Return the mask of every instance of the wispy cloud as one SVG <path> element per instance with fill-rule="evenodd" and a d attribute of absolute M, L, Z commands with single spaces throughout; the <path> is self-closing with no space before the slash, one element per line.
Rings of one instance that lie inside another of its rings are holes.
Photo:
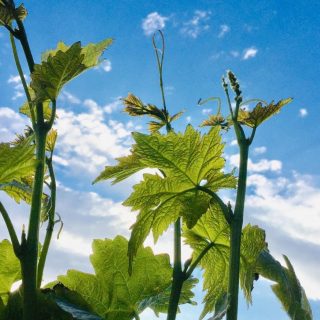
<path fill-rule="evenodd" d="M 13 85 L 14 90 L 14 94 L 12 98 L 12 100 L 16 100 L 19 98 L 24 97 L 24 91 L 20 78 L 20 76 L 18 75 L 15 76 L 11 75 L 7 81 L 7 83 Z M 28 76 L 24 75 L 25 79 L 28 80 Z"/>
<path fill-rule="evenodd" d="M 294 173 L 293 177 L 286 178 L 282 177 L 270 178 L 260 174 L 253 174 L 248 177 L 248 185 L 252 191 L 248 196 L 246 202 L 246 211 L 251 220 L 267 230 L 267 239 L 271 252 L 277 254 L 280 258 L 282 253 L 288 254 L 307 293 L 310 298 L 320 299 L 319 286 L 319 281 L 315 280 L 320 278 L 320 271 L 318 267 L 320 259 L 315 252 L 320 252 L 320 241 L 319 234 L 320 220 L 319 209 L 320 189 L 316 186 L 313 177 Z M 307 265 L 304 261 L 308 261 Z"/>
<path fill-rule="evenodd" d="M 186 122 L 189 123 L 191 123 L 192 119 L 192 117 L 191 116 L 187 116 L 186 118 Z"/>
<path fill-rule="evenodd" d="M 243 60 L 247 60 L 253 58 L 257 55 L 258 51 L 258 49 L 254 47 L 252 47 L 245 49 L 243 52 L 242 58 Z"/>
<path fill-rule="evenodd" d="M 220 25 L 220 31 L 218 35 L 218 38 L 223 38 L 226 34 L 230 32 L 231 28 L 228 25 L 224 24 L 222 25 Z"/>
<path fill-rule="evenodd" d="M 201 111 L 203 115 L 207 115 L 211 113 L 212 113 L 212 109 L 209 108 L 205 109 L 207 108 L 203 109 L 201 110 L 203 111 Z"/>
<path fill-rule="evenodd" d="M 112 64 L 110 60 L 106 59 L 105 59 L 96 67 L 95 68 L 96 70 L 100 70 L 106 72 L 110 72 L 112 69 Z"/>
<path fill-rule="evenodd" d="M 260 146 L 262 147 L 258 147 L 254 148 L 253 153 L 256 155 L 260 155 L 266 153 L 267 149 L 265 146 Z"/>
<path fill-rule="evenodd" d="M 308 114 L 308 113 L 307 109 L 303 108 L 299 110 L 299 116 L 302 118 L 306 117 Z"/>
<path fill-rule="evenodd" d="M 209 27 L 208 21 L 210 20 L 211 12 L 212 11 L 208 11 L 196 10 L 193 17 L 188 21 L 184 23 L 184 25 L 181 29 L 181 33 L 187 36 L 195 39 L 196 38 L 204 31 L 209 29 L 210 25 Z"/>
<path fill-rule="evenodd" d="M 149 36 L 151 35 L 158 30 L 161 30 L 165 28 L 166 22 L 170 18 L 163 16 L 162 16 L 157 12 L 153 12 L 149 14 L 148 14 L 146 18 L 142 20 L 142 28 L 144 32 L 145 35 Z"/>
<path fill-rule="evenodd" d="M 235 58 L 239 57 L 240 54 L 239 51 L 235 50 L 231 50 L 233 51 L 230 51 L 230 55 Z"/>
<path fill-rule="evenodd" d="M 253 162 L 249 157 L 248 162 L 248 171 L 251 172 L 264 172 L 268 171 L 275 172 L 280 172 L 282 168 L 282 162 L 278 160 L 274 160 L 262 159 L 257 162 Z M 239 154 L 235 154 L 228 157 L 231 165 L 238 168 L 239 166 L 240 157 Z"/>
<path fill-rule="evenodd" d="M 65 90 L 63 90 L 59 97 L 61 100 L 62 101 L 73 104 L 80 104 L 81 102 L 81 100 L 77 97 L 69 92 Z"/>
<path fill-rule="evenodd" d="M 7 142 L 13 140 L 16 134 L 23 132 L 23 131 L 25 127 L 28 123 L 28 119 L 27 117 L 20 114 L 11 109 L 6 107 L 2 107 L 1 109 L 0 107 L 0 131 L 1 141 L 3 142 Z"/>

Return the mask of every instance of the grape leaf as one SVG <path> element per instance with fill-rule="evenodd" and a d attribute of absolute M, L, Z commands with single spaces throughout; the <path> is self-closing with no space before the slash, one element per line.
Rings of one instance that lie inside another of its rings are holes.
<path fill-rule="evenodd" d="M 141 312 L 147 307 L 151 307 L 156 312 L 163 312 L 160 304 L 158 308 L 157 298 L 170 287 L 172 271 L 168 255 L 164 254 L 158 255 L 154 255 L 150 248 L 140 248 L 133 264 L 133 271 L 130 277 L 128 273 L 128 264 L 127 251 L 128 241 L 121 236 L 117 236 L 114 240 L 107 239 L 103 240 L 94 240 L 93 245 L 93 253 L 91 256 L 91 262 L 95 270 L 95 274 L 89 274 L 74 270 L 69 270 L 65 276 L 59 276 L 58 280 L 69 289 L 77 291 L 96 314 L 100 316 L 104 319 L 113 320 L 129 320 L 133 319 L 135 315 Z M 192 292 L 187 293 L 188 297 L 192 297 Z M 188 292 L 191 288 L 187 288 Z"/>
<path fill-rule="evenodd" d="M 94 184 L 100 181 L 110 179 L 114 179 L 112 183 L 113 184 L 117 183 L 127 178 L 133 174 L 147 167 L 144 164 L 139 161 L 139 159 L 135 153 L 134 152 L 130 154 L 130 155 L 122 157 L 117 158 L 118 164 L 114 166 L 106 166 L 104 170 L 100 174 L 93 182 L 93 184 Z"/>
<path fill-rule="evenodd" d="M 198 188 L 203 185 L 211 191 L 215 192 L 222 188 L 235 188 L 236 181 L 232 174 L 224 174 L 221 170 L 224 166 L 225 161 L 222 157 L 223 145 L 220 137 L 218 128 L 211 129 L 209 133 L 202 136 L 189 125 L 184 134 L 169 133 L 168 135 L 147 135 L 139 133 L 133 133 L 136 144 L 134 148 L 134 153 L 142 164 L 147 167 L 160 169 L 166 176 L 145 174 L 143 181 L 134 186 L 134 191 L 123 204 L 129 206 L 134 210 L 141 210 L 133 227 L 129 244 L 129 256 L 131 262 L 139 246 L 144 242 L 151 229 L 155 240 L 180 216 L 183 217 L 188 227 L 192 228 L 203 213 L 207 211 L 210 201 L 213 201 L 211 196 Z"/>
<path fill-rule="evenodd" d="M 213 311 L 219 309 L 228 289 L 229 273 L 230 229 L 218 204 L 213 204 L 206 213 L 199 220 L 195 227 L 191 230 L 184 227 L 184 233 L 185 241 L 193 250 L 193 260 L 208 246 L 211 247 L 199 263 L 204 271 L 204 280 L 203 287 L 206 292 L 204 300 L 205 305 L 201 316 L 201 320 L 208 313 Z M 258 256 L 265 247 L 265 235 L 264 231 L 256 226 L 252 226 L 249 224 L 243 229 L 242 233 L 240 269 L 240 284 L 249 303 L 251 300 L 251 291 L 253 287 L 254 274 Z"/>
<path fill-rule="evenodd" d="M 11 6 L 0 1 L 0 26 L 7 26 L 11 24 L 11 23 L 15 18 L 15 16 L 17 16 L 19 20 L 23 21 L 27 15 L 27 11 L 22 3 L 18 8 L 11 7 Z"/>
<path fill-rule="evenodd" d="M 284 267 L 276 260 L 272 256 L 267 250 L 264 250 L 259 257 L 256 271 L 264 277 L 277 283 L 271 286 L 273 291 L 280 301 L 284 309 L 292 320 L 298 320 L 302 319 L 307 320 L 313 320 L 312 311 L 304 290 L 300 283 L 288 258 L 284 256 L 287 267 Z"/>
<path fill-rule="evenodd" d="M 51 118 L 52 110 L 50 106 L 50 100 L 48 99 L 44 101 L 42 101 L 43 109 L 43 115 L 45 120 L 49 120 Z M 31 116 L 29 102 L 27 101 L 20 107 L 19 112 L 31 118 Z M 35 101 L 36 99 L 36 95 L 34 91 L 31 87 L 28 87 L 29 94 L 32 101 Z M 37 114 L 35 111 L 35 117 L 37 121 Z M 34 107 L 34 103 L 32 103 L 32 107 Z"/>
<path fill-rule="evenodd" d="M 264 107 L 263 107 L 261 103 L 258 103 L 255 108 L 251 111 L 247 111 L 243 109 L 239 108 L 238 119 L 239 123 L 241 123 L 253 128 L 253 127 L 257 127 L 263 122 L 275 114 L 280 112 L 281 108 L 292 101 L 292 98 L 289 98 L 281 100 L 277 103 L 275 105 L 273 101 L 268 105 Z"/>
<path fill-rule="evenodd" d="M 18 259 L 15 255 L 11 244 L 8 240 L 4 240 L 0 242 L 0 300 L 5 304 L 7 303 L 9 296 L 11 287 L 13 283 L 21 279 L 21 274 L 20 263 Z"/>
<path fill-rule="evenodd" d="M 41 64 L 36 64 L 34 72 L 31 75 L 32 80 L 30 84 L 36 95 L 36 102 L 42 102 L 48 100 L 56 100 L 57 96 L 64 85 L 84 71 L 98 64 L 99 58 L 107 46 L 111 44 L 111 40 L 107 39 L 95 45 L 90 44 L 82 49 L 80 41 L 75 43 L 69 47 L 63 44 L 59 44 L 57 49 L 46 53 Z"/>
<path fill-rule="evenodd" d="M 6 183 L 15 180 L 19 182 L 23 177 L 27 177 L 33 174 L 35 169 L 36 161 L 34 155 L 35 146 L 30 144 L 32 137 L 29 137 L 22 142 L 14 146 L 10 146 L 10 144 L 4 143 L 0 143 L 0 183 Z"/>
<path fill-rule="evenodd" d="M 26 203 L 30 204 L 32 199 L 32 188 L 27 184 L 23 182 L 19 182 L 14 180 L 6 183 L 0 183 L 0 190 L 4 191 L 5 192 L 19 204 L 21 200 L 26 202 Z"/>
<path fill-rule="evenodd" d="M 51 129 L 48 134 L 47 136 L 46 143 L 46 150 L 52 152 L 53 152 L 57 138 L 58 135 L 57 130 L 53 129 Z"/>

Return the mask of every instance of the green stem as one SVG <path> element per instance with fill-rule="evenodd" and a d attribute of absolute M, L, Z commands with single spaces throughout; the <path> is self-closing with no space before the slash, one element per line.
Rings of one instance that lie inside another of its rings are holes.
<path fill-rule="evenodd" d="M 153 45 L 156 55 L 157 62 L 159 74 L 159 79 L 161 92 L 162 96 L 163 108 L 165 112 L 167 111 L 163 84 L 163 76 L 162 78 L 163 70 L 163 66 L 165 47 L 165 43 L 163 34 L 161 30 L 158 31 L 161 37 L 162 45 L 161 55 L 161 59 L 159 58 L 159 54 L 158 49 L 155 42 L 155 34 L 153 37 L 152 42 L 153 40 Z"/>
<path fill-rule="evenodd" d="M 0 201 L 0 211 L 2 216 L 4 220 L 8 231 L 10 236 L 11 241 L 13 246 L 14 252 L 18 259 L 19 257 L 20 259 L 20 244 L 18 239 L 16 233 L 9 215 L 2 203 Z"/>
<path fill-rule="evenodd" d="M 47 164 L 50 176 L 51 181 L 50 186 L 51 193 L 50 198 L 50 207 L 48 211 L 48 222 L 45 239 L 44 242 L 41 252 L 38 264 L 37 283 L 37 288 L 40 288 L 43 276 L 43 273 L 46 260 L 53 232 L 55 222 L 54 219 L 55 215 L 56 195 L 56 183 L 55 176 L 52 164 L 52 157 L 48 158 L 47 159 Z"/>
<path fill-rule="evenodd" d="M 34 179 L 30 214 L 27 238 L 21 245 L 21 263 L 23 287 L 23 320 L 35 320 L 37 317 L 37 268 L 38 250 L 39 236 L 40 216 L 42 201 L 44 175 L 45 171 L 45 147 L 47 134 L 49 130 L 44 124 L 43 107 L 42 103 L 38 103 L 36 107 L 36 114 L 37 122 L 33 128 L 35 133 L 36 147 L 36 158 L 37 162 Z M 18 31 L 15 36 L 20 40 L 29 68 L 31 74 L 34 70 L 34 60 L 31 51 L 23 23 L 18 17 L 15 17 L 18 27 Z"/>
<path fill-rule="evenodd" d="M 24 26 L 22 22 L 19 18 L 16 18 L 16 22 L 18 26 L 18 33 L 17 37 L 20 41 L 25 54 L 28 65 L 31 74 L 34 70 L 34 61 L 29 44 Z"/>
<path fill-rule="evenodd" d="M 241 140 L 240 146 L 240 157 L 239 178 L 237 192 L 236 202 L 233 216 L 231 226 L 231 231 L 229 269 L 229 285 L 228 292 L 230 299 L 230 304 L 229 308 L 227 312 L 227 320 L 237 320 L 238 306 L 239 279 L 240 263 L 241 231 L 242 233 L 243 216 L 246 190 L 247 170 L 248 155 L 249 145 L 246 140 Z"/>
<path fill-rule="evenodd" d="M 186 279 L 183 270 L 182 272 L 181 257 L 181 218 L 179 217 L 174 225 L 174 260 L 172 286 L 169 303 L 168 311 L 167 320 L 175 320 L 178 308 L 179 301 L 183 284 Z"/>
<path fill-rule="evenodd" d="M 16 46 L 15 42 L 14 37 L 11 33 L 10 35 L 10 40 L 14 58 L 17 69 L 26 95 L 30 111 L 31 118 L 33 127 L 35 126 L 35 117 L 34 110 L 32 106 L 32 101 L 27 85 L 24 75 L 21 65 Z"/>
<path fill-rule="evenodd" d="M 23 320 L 31 320 L 36 319 L 36 312 L 37 308 L 35 307 L 37 303 L 37 264 L 38 254 L 39 232 L 41 207 L 42 203 L 43 184 L 45 169 L 45 147 L 47 131 L 40 127 L 36 132 L 36 158 L 38 161 L 36 168 L 35 173 L 31 206 L 26 244 L 22 253 L 22 261 L 21 259 L 24 298 L 23 311 Z"/>

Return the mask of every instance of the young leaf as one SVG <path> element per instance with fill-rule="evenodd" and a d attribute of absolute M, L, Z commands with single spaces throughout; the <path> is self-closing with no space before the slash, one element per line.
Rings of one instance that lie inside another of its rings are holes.
<path fill-rule="evenodd" d="M 111 179 L 115 179 L 111 183 L 113 184 L 117 183 L 127 178 L 133 174 L 145 168 L 146 168 L 144 164 L 140 162 L 139 158 L 137 156 L 133 151 L 130 155 L 122 157 L 117 158 L 118 164 L 114 166 L 106 166 L 104 170 L 100 174 L 93 182 L 93 184 L 94 184 L 103 180 Z"/>
<path fill-rule="evenodd" d="M 304 290 L 300 283 L 288 258 L 284 256 L 287 267 L 284 267 L 276 260 L 272 256 L 267 250 L 264 250 L 259 257 L 258 263 L 256 271 L 264 277 L 278 283 L 272 285 L 272 289 L 280 301 L 284 309 L 292 320 L 313 320 L 312 311 Z"/>
<path fill-rule="evenodd" d="M 135 315 L 141 312 L 147 307 L 151 307 L 155 310 L 159 310 L 156 303 L 156 298 L 170 287 L 172 271 L 168 255 L 154 255 L 150 248 L 140 248 L 133 265 L 133 272 L 131 276 L 128 275 L 127 240 L 121 236 L 117 236 L 114 240 L 95 240 L 93 243 L 93 253 L 91 256 L 91 261 L 95 271 L 95 275 L 73 270 L 69 270 L 66 276 L 58 276 L 58 280 L 70 289 L 78 292 L 82 297 L 91 307 L 93 311 L 104 319 L 113 320 L 129 320 L 133 319 Z"/>
<path fill-rule="evenodd" d="M 292 101 L 292 98 L 289 98 L 281 100 L 277 103 L 275 105 L 273 101 L 268 105 L 264 107 L 263 108 L 262 103 L 258 103 L 255 108 L 251 111 L 247 111 L 243 109 L 239 109 L 238 119 L 239 123 L 241 123 L 253 128 L 253 127 L 257 127 L 263 122 L 275 114 L 280 112 L 281 108 Z"/>
<path fill-rule="evenodd" d="M 0 298 L 5 305 L 7 303 L 11 288 L 12 284 L 17 281 L 21 279 L 21 274 L 20 263 L 18 259 L 15 255 L 11 243 L 7 240 L 3 240 L 0 244 Z"/>
<path fill-rule="evenodd" d="M 34 154 L 35 146 L 30 144 L 30 140 L 33 137 L 30 137 L 21 143 L 20 143 L 15 146 L 11 146 L 6 143 L 0 143 L 0 183 L 5 183 L 10 182 L 14 180 L 19 181 L 23 178 L 28 176 L 33 175 L 36 163 L 36 161 L 34 158 Z"/>
<path fill-rule="evenodd" d="M 75 43 L 69 47 L 60 44 L 57 49 L 45 54 L 45 58 L 40 65 L 35 65 L 35 69 L 31 76 L 32 79 L 31 84 L 31 88 L 35 91 L 36 97 L 36 102 L 42 102 L 48 99 L 52 101 L 56 99 L 60 91 L 64 85 L 84 71 L 94 66 L 98 63 L 99 58 L 107 46 L 112 42 L 108 39 L 96 45 L 90 44 L 82 49 L 80 41 Z"/>
<path fill-rule="evenodd" d="M 196 259 L 199 254 L 209 245 L 211 247 L 200 262 L 200 266 L 204 269 L 204 279 L 203 288 L 207 291 L 204 300 L 205 306 L 200 318 L 204 318 L 207 313 L 218 310 L 220 305 L 226 294 L 228 287 L 229 276 L 228 272 L 230 245 L 230 228 L 226 221 L 220 208 L 217 204 L 210 206 L 209 210 L 200 219 L 194 228 L 189 230 L 185 227 L 183 235 L 187 244 L 189 244 L 193 250 L 193 259 Z M 260 253 L 265 247 L 265 235 L 263 230 L 255 226 L 247 225 L 243 230 L 242 234 L 241 253 L 240 282 L 242 288 L 248 301 L 251 302 L 251 293 L 257 259 Z"/>
<path fill-rule="evenodd" d="M 52 110 L 50 106 L 50 100 L 48 99 L 44 101 L 43 102 L 43 112 L 44 118 L 45 120 L 49 120 L 51 118 Z M 30 109 L 28 101 L 27 101 L 20 107 L 19 112 L 31 118 Z M 36 95 L 34 91 L 31 87 L 28 87 L 28 90 L 32 101 L 36 100 Z M 35 112 L 35 116 L 37 120 L 37 115 Z M 32 107 L 34 107 L 34 103 L 32 103 Z"/>
<path fill-rule="evenodd" d="M 137 133 L 132 134 L 136 142 L 134 153 L 145 167 L 157 168 L 163 171 L 166 177 L 146 174 L 143 181 L 135 186 L 133 192 L 123 205 L 131 206 L 133 210 L 140 210 L 136 223 L 132 227 L 132 232 L 129 244 L 129 256 L 131 261 L 139 247 L 144 241 L 148 234 L 152 230 L 155 241 L 179 216 L 183 217 L 188 227 L 192 228 L 203 213 L 207 211 L 209 204 L 212 200 L 211 196 L 199 188 L 205 181 L 205 187 L 212 192 L 216 192 L 222 188 L 235 188 L 236 180 L 231 174 L 224 174 L 221 170 L 224 166 L 225 161 L 222 157 L 223 146 L 219 133 L 219 128 L 214 128 L 207 134 L 201 136 L 199 132 L 188 126 L 184 134 L 176 134 L 172 132 L 167 135 L 148 135 Z"/>
<path fill-rule="evenodd" d="M 57 137 L 57 130 L 53 129 L 51 129 L 48 134 L 47 136 L 46 145 L 46 150 L 52 152 L 53 152 L 55 145 Z"/>
<path fill-rule="evenodd" d="M 32 188 L 27 184 L 22 182 L 14 181 L 13 179 L 13 181 L 5 183 L 0 183 L 0 190 L 4 191 L 5 192 L 19 204 L 21 200 L 24 201 L 29 204 L 31 203 L 32 195 Z"/>
<path fill-rule="evenodd" d="M 6 4 L 2 1 L 0 1 L 0 26 L 3 25 L 7 26 L 11 24 L 11 23 L 15 18 L 15 16 L 17 16 L 19 20 L 23 21 L 27 15 L 27 11 L 22 3 L 18 8 L 11 7 L 9 4 Z"/>

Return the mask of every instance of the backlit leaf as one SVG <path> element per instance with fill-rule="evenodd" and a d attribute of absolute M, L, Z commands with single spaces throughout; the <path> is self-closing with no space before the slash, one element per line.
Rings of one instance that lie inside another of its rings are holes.
<path fill-rule="evenodd" d="M 90 43 L 87 47 L 82 48 L 80 42 L 76 42 L 72 46 L 68 47 L 60 43 L 57 49 L 46 53 L 41 64 L 36 64 L 35 69 L 31 76 L 32 80 L 30 85 L 36 94 L 36 102 L 42 102 L 48 99 L 52 101 L 57 99 L 59 93 L 64 85 L 84 71 L 94 66 L 99 62 L 99 58 L 107 46 L 112 42 L 109 38 L 95 45 Z"/>
<path fill-rule="evenodd" d="M 9 5 L 5 4 L 1 1 L 0 4 L 0 26 L 3 25 L 10 25 L 11 23 L 15 18 L 14 16 L 16 15 L 17 16 L 19 20 L 23 21 L 27 15 L 27 11 L 22 3 L 18 8 L 14 8 Z"/>
<path fill-rule="evenodd" d="M 271 286 L 273 291 L 280 301 L 284 309 L 292 320 L 313 320 L 312 311 L 304 290 L 300 283 L 288 258 L 284 256 L 287 267 L 284 267 L 276 260 L 272 256 L 267 250 L 264 250 L 259 258 L 256 271 L 264 277 L 277 283 Z"/>
<path fill-rule="evenodd" d="M 0 299 L 6 304 L 9 296 L 12 284 L 17 281 L 21 279 L 20 263 L 18 259 L 15 255 L 11 243 L 7 240 L 3 240 L 0 244 Z"/>
<path fill-rule="evenodd" d="M 4 183 L 0 183 L 0 190 L 4 191 L 5 192 L 19 204 L 21 200 L 24 201 L 29 204 L 31 203 L 32 195 L 32 188 L 28 185 L 27 184 L 15 181 L 11 181 L 11 182 Z"/>
<path fill-rule="evenodd" d="M 42 102 L 43 106 L 43 112 L 44 118 L 45 120 L 49 120 L 51 117 L 52 110 L 50 106 L 50 100 L 48 99 Z M 29 105 L 28 101 L 27 101 L 20 107 L 19 112 L 31 118 L 30 108 Z M 32 101 L 36 100 L 36 95 L 34 91 L 30 86 L 28 89 Z M 32 103 L 32 107 L 34 108 L 35 107 L 35 103 Z M 37 119 L 37 115 L 35 111 L 35 116 Z"/>
<path fill-rule="evenodd" d="M 129 206 L 134 210 L 140 210 L 136 222 L 132 227 L 132 232 L 129 244 L 129 256 L 131 261 L 139 247 L 152 230 L 155 241 L 179 216 L 183 218 L 189 228 L 193 227 L 197 221 L 207 210 L 212 199 L 208 194 L 198 188 L 203 185 L 211 191 L 216 192 L 223 188 L 234 188 L 236 183 L 234 176 L 221 172 L 225 162 L 222 156 L 223 147 L 218 128 L 213 128 L 209 133 L 202 136 L 189 125 L 184 134 L 171 132 L 167 135 L 148 135 L 137 133 L 133 134 L 136 144 L 134 148 L 134 153 L 145 167 L 158 168 L 166 175 L 164 176 L 145 174 L 142 182 L 134 186 L 134 191 L 123 204 Z"/>
<path fill-rule="evenodd" d="M 95 240 L 93 243 L 93 253 L 91 256 L 91 261 L 96 274 L 89 274 L 74 270 L 69 270 L 66 276 L 58 276 L 58 280 L 71 290 L 77 291 L 96 314 L 107 320 L 129 320 L 133 319 L 135 314 L 142 312 L 145 308 L 150 306 L 157 312 L 162 310 L 161 305 L 157 307 L 157 297 L 167 290 L 171 282 L 172 269 L 170 263 L 168 255 L 164 254 L 158 255 L 154 255 L 150 248 L 140 248 L 133 264 L 133 271 L 130 277 L 128 273 L 127 240 L 121 236 L 117 236 L 114 240 Z"/>
<path fill-rule="evenodd" d="M 118 162 L 118 164 L 114 166 L 106 166 L 104 170 L 100 174 L 93 182 L 93 184 L 103 180 L 112 179 L 113 179 L 112 184 L 118 183 L 119 182 L 127 178 L 133 174 L 145 168 L 145 165 L 140 162 L 139 159 L 135 153 L 131 153 L 130 155 L 122 157 L 116 159 Z"/>
<path fill-rule="evenodd" d="M 274 104 L 273 100 L 269 105 L 265 106 L 262 106 L 262 103 L 258 103 L 255 108 L 251 111 L 247 111 L 243 109 L 239 108 L 238 121 L 241 123 L 253 128 L 253 127 L 257 127 L 263 122 L 275 114 L 279 113 L 282 107 L 292 101 L 292 98 L 289 98 L 281 100 L 278 103 Z"/>
<path fill-rule="evenodd" d="M 201 217 L 196 225 L 193 229 L 189 230 L 185 227 L 183 236 L 185 237 L 186 243 L 190 245 L 193 250 L 193 260 L 210 244 L 211 247 L 199 263 L 204 272 L 204 278 L 203 287 L 206 292 L 204 300 L 205 306 L 200 318 L 204 318 L 206 314 L 218 310 L 221 306 L 221 302 L 225 298 L 228 289 L 229 273 L 230 229 L 219 206 L 216 204 L 210 206 L 209 210 Z M 240 284 L 248 301 L 251 302 L 251 293 L 258 256 L 265 247 L 265 236 L 264 231 L 256 226 L 247 225 L 242 232 L 240 278 Z"/>
<path fill-rule="evenodd" d="M 28 176 L 33 175 L 36 163 L 36 161 L 34 158 L 34 153 L 35 145 L 30 145 L 30 141 L 31 137 L 23 142 L 15 146 L 11 146 L 6 143 L 0 143 L 0 183 L 5 183 L 10 182 L 14 180 L 19 181 L 24 177 Z"/>

